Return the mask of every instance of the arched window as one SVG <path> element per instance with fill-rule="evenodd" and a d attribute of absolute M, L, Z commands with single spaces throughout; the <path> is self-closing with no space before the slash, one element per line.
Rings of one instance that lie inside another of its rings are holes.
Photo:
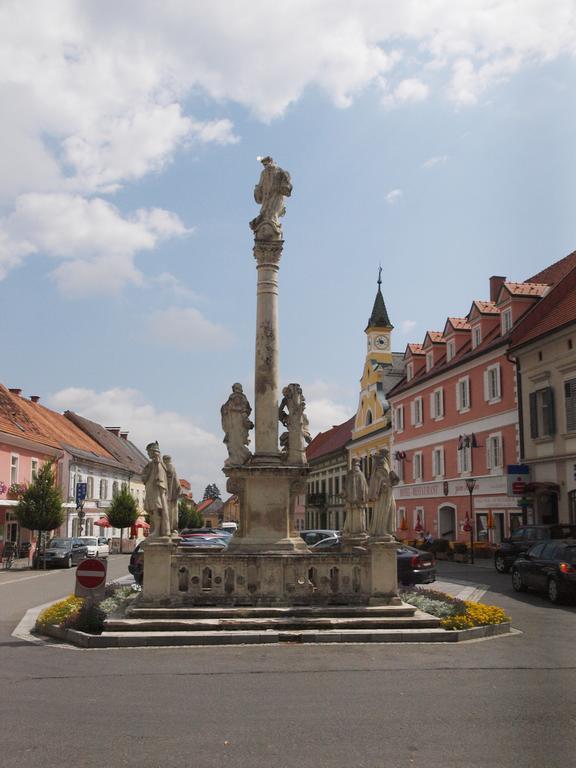
<path fill-rule="evenodd" d="M 93 499 L 94 497 L 94 478 L 90 476 L 88 476 L 87 481 L 87 498 L 89 499 Z"/>
<path fill-rule="evenodd" d="M 105 500 L 107 498 L 108 492 L 107 480 L 101 478 L 100 483 L 100 491 L 99 496 L 101 500 Z"/>
<path fill-rule="evenodd" d="M 365 425 L 367 426 L 372 424 L 373 420 L 373 418 L 371 410 L 368 410 L 366 416 Z"/>

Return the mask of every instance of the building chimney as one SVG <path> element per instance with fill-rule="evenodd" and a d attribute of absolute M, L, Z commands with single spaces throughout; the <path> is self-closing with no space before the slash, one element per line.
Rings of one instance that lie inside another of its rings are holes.
<path fill-rule="evenodd" d="M 40 396 L 38 395 L 30 395 L 30 401 L 34 403 L 38 403 L 40 399 Z"/>
<path fill-rule="evenodd" d="M 13 394 L 17 396 L 21 396 L 22 389 L 20 388 L 9 388 L 9 391 Z"/>
<path fill-rule="evenodd" d="M 125 440 L 128 440 L 128 434 L 130 434 L 126 431 L 121 431 L 120 433 L 120 437 Z"/>
<path fill-rule="evenodd" d="M 498 295 L 502 286 L 506 280 L 506 277 L 502 276 L 490 276 L 490 299 L 493 303 L 497 301 Z"/>
<path fill-rule="evenodd" d="M 116 436 L 119 436 L 121 427 L 106 427 L 106 429 Z"/>

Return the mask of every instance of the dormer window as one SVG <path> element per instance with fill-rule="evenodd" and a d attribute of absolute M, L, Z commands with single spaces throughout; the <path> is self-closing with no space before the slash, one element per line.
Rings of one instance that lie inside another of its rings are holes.
<path fill-rule="evenodd" d="M 480 325 L 477 325 L 472 328 L 472 348 L 475 348 L 481 344 L 482 338 L 481 329 Z"/>
<path fill-rule="evenodd" d="M 406 367 L 406 377 L 407 381 L 408 381 L 412 380 L 413 376 L 413 363 L 408 363 Z"/>
<path fill-rule="evenodd" d="M 451 361 L 454 358 L 455 354 L 455 340 L 451 339 L 453 340 L 448 341 L 446 345 L 446 358 L 447 362 Z"/>
<path fill-rule="evenodd" d="M 426 371 L 430 371 L 434 364 L 433 352 L 431 351 L 430 351 L 426 353 Z"/>
<path fill-rule="evenodd" d="M 512 310 L 510 307 L 506 309 L 501 313 L 501 331 L 503 335 L 507 333 L 511 330 L 513 322 L 512 321 Z"/>

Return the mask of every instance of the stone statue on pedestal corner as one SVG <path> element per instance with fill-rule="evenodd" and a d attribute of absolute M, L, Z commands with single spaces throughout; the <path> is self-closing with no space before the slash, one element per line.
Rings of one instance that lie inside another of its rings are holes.
<path fill-rule="evenodd" d="M 374 502 L 372 518 L 368 533 L 375 538 L 385 538 L 392 541 L 396 525 L 396 507 L 392 488 L 400 482 L 397 475 L 390 467 L 390 455 L 388 449 L 383 449 L 376 454 L 374 468 L 369 487 L 369 500 Z"/>
<path fill-rule="evenodd" d="M 352 459 L 352 464 L 351 468 L 347 473 L 343 493 L 345 500 L 346 515 L 342 531 L 343 536 L 356 536 L 366 534 L 366 521 L 364 508 L 368 500 L 368 485 L 361 468 L 359 459 Z"/>
<path fill-rule="evenodd" d="M 144 509 L 148 513 L 152 526 L 149 538 L 169 537 L 172 531 L 168 501 L 168 478 L 166 468 L 162 460 L 158 442 L 152 442 L 145 448 L 150 460 L 143 469 L 141 474 L 145 487 Z"/>
<path fill-rule="evenodd" d="M 276 165 L 271 157 L 259 158 L 264 167 L 261 173 L 260 179 L 254 190 L 254 197 L 256 202 L 261 205 L 261 210 L 258 216 L 250 222 L 250 226 L 258 239 L 266 240 L 281 239 L 282 235 L 282 228 L 279 220 L 285 213 L 284 198 L 290 196 L 292 192 L 292 186 L 289 173 Z"/>
<path fill-rule="evenodd" d="M 249 432 L 254 426 L 253 422 L 249 418 L 252 410 L 240 384 L 235 382 L 232 387 L 232 392 L 227 401 L 221 408 L 222 427 L 225 434 L 224 441 L 228 450 L 228 458 L 225 462 L 225 466 L 240 466 L 246 463 L 252 454 L 247 447 L 250 443 Z"/>
<path fill-rule="evenodd" d="M 309 422 L 305 412 L 306 402 L 300 384 L 292 383 L 283 388 L 283 398 L 279 407 L 279 420 L 288 430 L 280 436 L 280 444 L 289 464 L 306 464 L 306 445 L 311 442 L 311 436 L 309 430 Z"/>
<path fill-rule="evenodd" d="M 181 493 L 181 489 L 176 470 L 169 455 L 162 456 L 167 473 L 168 487 L 167 497 L 171 529 L 172 534 L 178 534 L 178 505 Z"/>

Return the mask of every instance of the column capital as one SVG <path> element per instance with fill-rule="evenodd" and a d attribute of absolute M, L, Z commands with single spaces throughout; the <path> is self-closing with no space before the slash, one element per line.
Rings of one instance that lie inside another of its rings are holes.
<path fill-rule="evenodd" d="M 253 253 L 259 267 L 260 266 L 278 266 L 281 258 L 284 242 L 283 240 L 269 241 L 271 240 L 255 240 L 253 249 Z"/>

